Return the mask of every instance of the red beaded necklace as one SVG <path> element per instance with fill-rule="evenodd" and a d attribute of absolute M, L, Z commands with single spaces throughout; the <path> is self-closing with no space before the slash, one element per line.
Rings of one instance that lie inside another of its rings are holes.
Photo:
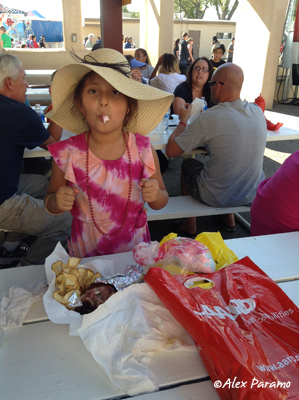
<path fill-rule="evenodd" d="M 129 188 L 128 197 L 127 201 L 125 214 L 123 222 L 119 229 L 114 232 L 110 233 L 104 233 L 98 225 L 95 220 L 94 215 L 91 199 L 91 192 L 89 174 L 89 148 L 90 132 L 88 130 L 86 140 L 86 177 L 87 193 L 90 211 L 93 224 L 98 231 L 100 233 L 105 236 L 111 237 L 116 235 L 121 232 L 125 224 L 127 219 L 132 190 L 132 176 L 131 157 L 126 132 L 123 132 L 123 136 L 126 146 L 126 150 L 128 155 L 129 165 Z"/>

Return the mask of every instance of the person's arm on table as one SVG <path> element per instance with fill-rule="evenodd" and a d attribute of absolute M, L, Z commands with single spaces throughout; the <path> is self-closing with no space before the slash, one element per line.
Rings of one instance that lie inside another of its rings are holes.
<path fill-rule="evenodd" d="M 186 102 L 185 101 L 183 98 L 179 97 L 175 97 L 173 101 L 173 110 L 174 114 L 179 115 L 179 112 L 182 107 L 185 107 Z"/>
<path fill-rule="evenodd" d="M 187 123 L 190 116 L 191 112 L 192 105 L 191 105 L 187 103 L 185 105 L 180 108 L 179 112 L 180 122 L 177 126 L 176 128 L 170 136 L 166 147 L 166 153 L 168 157 L 175 157 L 183 153 L 184 152 L 179 146 L 176 142 L 175 139 L 183 133 L 185 129 Z"/>
<path fill-rule="evenodd" d="M 47 150 L 47 146 L 60 140 L 61 139 L 62 131 L 63 130 L 62 127 L 58 126 L 55 122 L 51 121 L 47 129 L 50 135 L 50 136 L 46 141 L 41 144 L 40 143 L 40 147 L 46 150 Z"/>

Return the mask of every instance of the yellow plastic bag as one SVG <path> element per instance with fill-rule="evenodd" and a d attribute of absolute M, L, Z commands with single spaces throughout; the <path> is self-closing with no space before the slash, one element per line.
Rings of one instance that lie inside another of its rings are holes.
<path fill-rule="evenodd" d="M 195 240 L 196 240 L 206 245 L 212 254 L 214 260 L 216 264 L 216 271 L 235 262 L 238 261 L 238 257 L 234 253 L 234 252 L 227 247 L 220 233 L 221 232 L 204 232 L 196 236 Z"/>

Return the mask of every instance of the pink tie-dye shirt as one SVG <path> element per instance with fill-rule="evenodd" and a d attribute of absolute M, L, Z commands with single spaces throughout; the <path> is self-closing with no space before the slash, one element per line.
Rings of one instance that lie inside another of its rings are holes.
<path fill-rule="evenodd" d="M 128 141 L 132 163 L 132 191 L 128 214 L 125 224 L 122 230 L 114 236 L 104 236 L 95 227 L 92 220 L 88 201 L 86 179 L 86 145 L 85 134 L 81 133 L 66 140 L 55 143 L 48 147 L 57 165 L 64 173 L 64 177 L 68 182 L 68 186 L 76 186 L 80 190 L 71 212 L 73 216 L 71 242 L 75 257 L 88 257 L 130 251 L 140 242 L 149 242 L 150 238 L 142 196 L 141 188 L 139 184 L 141 179 L 151 177 L 156 171 L 149 138 L 137 134 L 129 133 Z M 91 198 L 95 220 L 103 232 L 110 233 L 116 232 L 123 223 L 127 204 L 129 184 L 129 166 L 127 150 L 118 160 L 102 160 L 97 157 L 89 150 L 89 175 L 91 191 Z"/>

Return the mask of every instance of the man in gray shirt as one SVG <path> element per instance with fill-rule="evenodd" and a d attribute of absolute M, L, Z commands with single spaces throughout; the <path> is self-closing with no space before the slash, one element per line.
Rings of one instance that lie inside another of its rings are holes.
<path fill-rule="evenodd" d="M 180 123 L 168 140 L 166 152 L 169 157 L 175 157 L 184 152 L 189 152 L 198 147 L 204 145 L 210 157 L 204 164 L 195 159 L 187 159 L 182 162 L 182 169 L 181 182 L 183 195 L 190 195 L 200 201 L 215 207 L 219 206 L 224 207 L 250 204 L 254 199 L 258 185 L 264 177 L 262 166 L 267 134 L 266 121 L 261 109 L 257 105 L 240 100 L 240 94 L 243 82 L 243 70 L 234 63 L 221 65 L 214 73 L 210 81 L 211 97 L 214 106 L 206 111 L 201 113 L 197 117 L 190 125 L 186 125 L 190 115 L 192 106 L 188 104 L 179 111 Z M 195 218 L 189 218 L 181 225 L 181 229 L 191 234 L 195 234 L 197 230 Z M 234 214 L 225 214 L 223 218 L 223 223 L 230 231 L 235 228 Z"/>

